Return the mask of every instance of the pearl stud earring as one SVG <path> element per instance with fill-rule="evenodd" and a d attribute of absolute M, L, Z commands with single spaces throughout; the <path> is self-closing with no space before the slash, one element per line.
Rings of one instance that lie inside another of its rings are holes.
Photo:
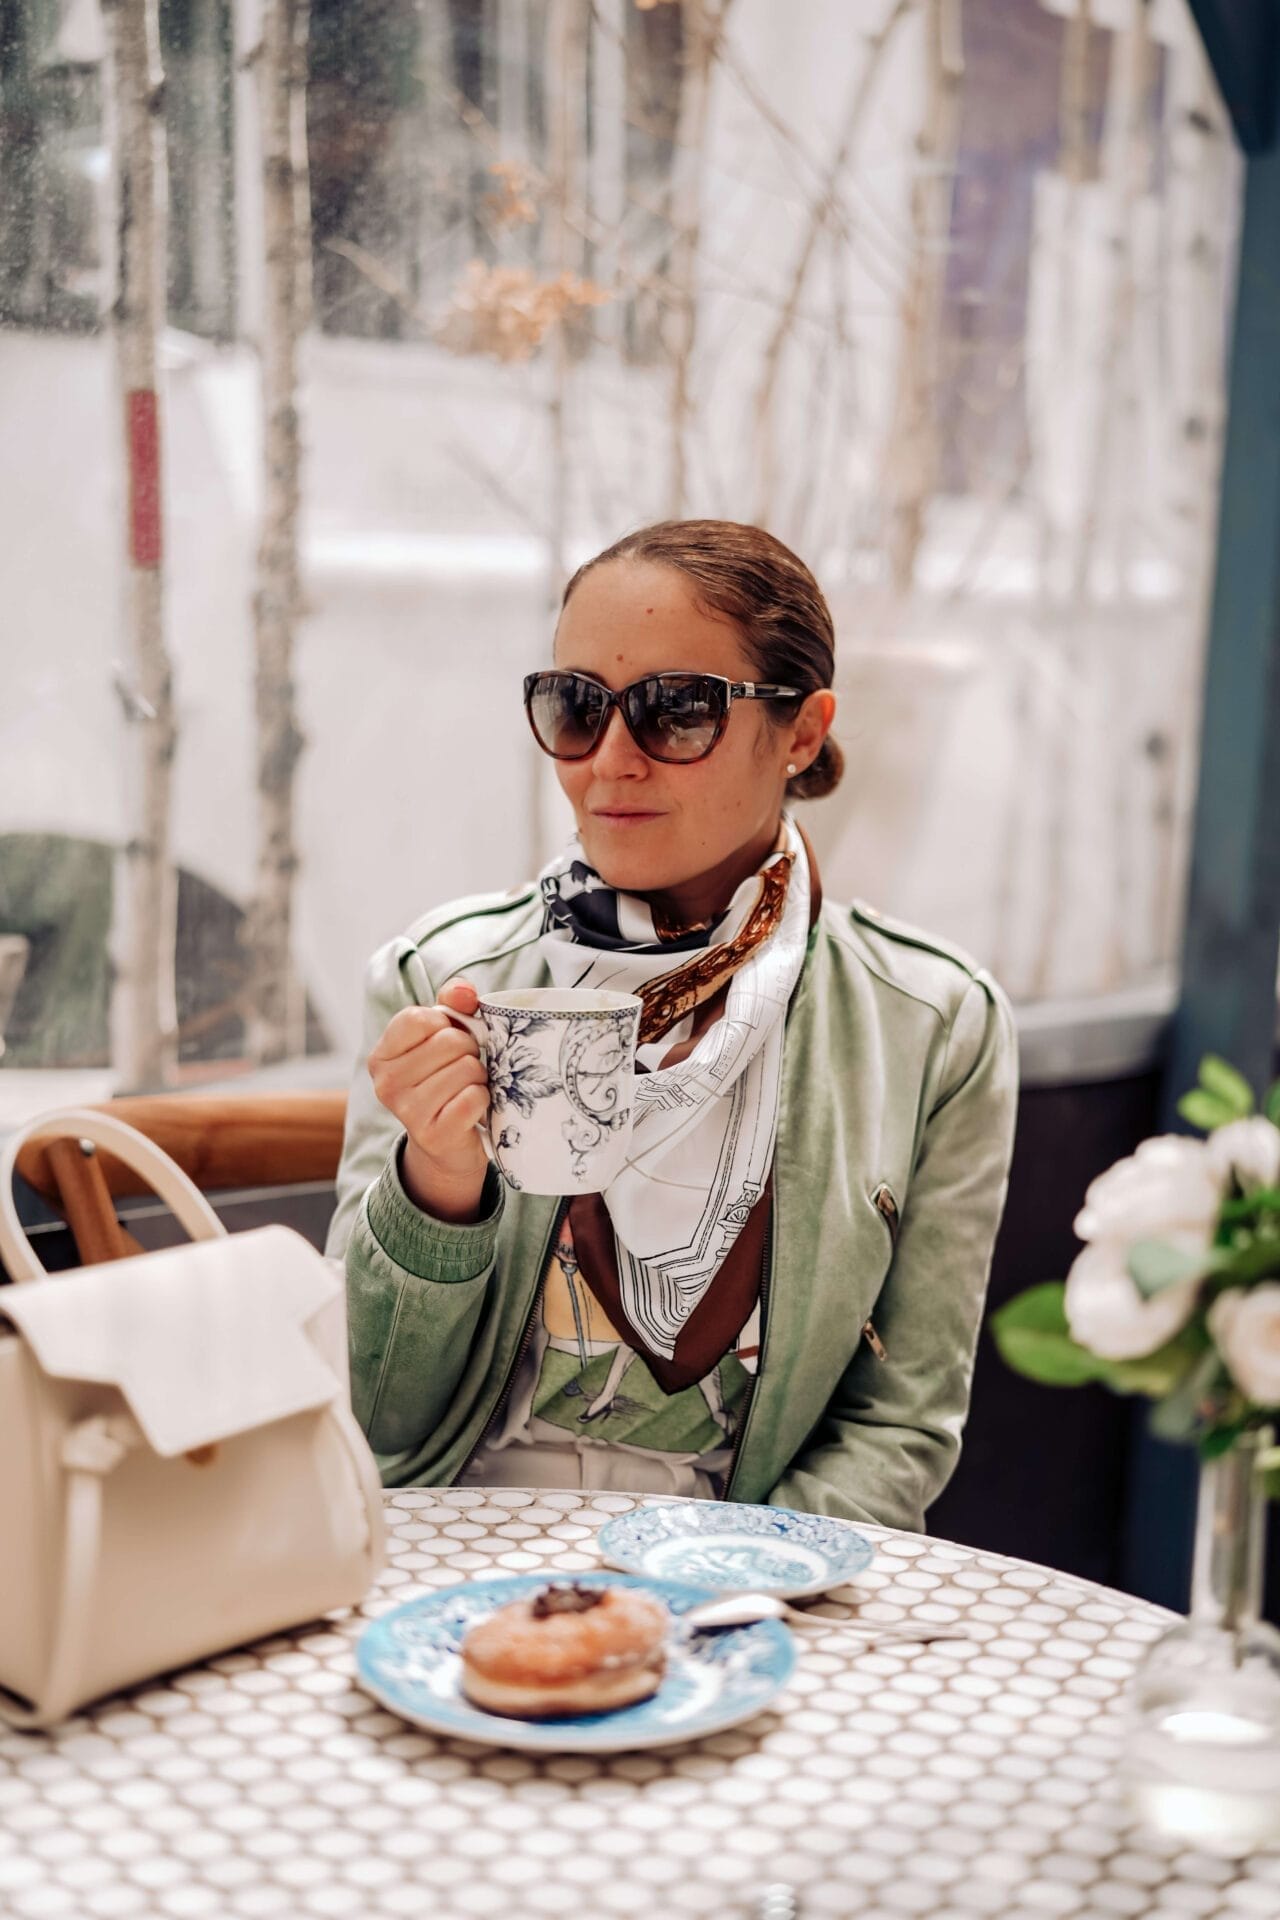
<path fill-rule="evenodd" d="M 786 769 L 788 777 L 794 777 L 797 772 L 797 768 L 794 762 L 789 762 Z"/>

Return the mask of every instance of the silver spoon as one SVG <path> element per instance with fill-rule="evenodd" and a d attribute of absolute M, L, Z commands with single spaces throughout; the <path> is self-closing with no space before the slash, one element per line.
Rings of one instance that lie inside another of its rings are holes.
<path fill-rule="evenodd" d="M 793 1606 L 775 1594 L 759 1592 L 730 1593 L 693 1606 L 680 1615 L 681 1623 L 694 1631 L 709 1631 L 753 1623 L 770 1618 L 801 1624 L 850 1629 L 870 1638 L 870 1644 L 879 1645 L 899 1640 L 928 1645 L 931 1641 L 966 1639 L 963 1632 L 930 1629 L 920 1632 L 893 1630 L 881 1632 L 861 1621 L 818 1615 Z"/>

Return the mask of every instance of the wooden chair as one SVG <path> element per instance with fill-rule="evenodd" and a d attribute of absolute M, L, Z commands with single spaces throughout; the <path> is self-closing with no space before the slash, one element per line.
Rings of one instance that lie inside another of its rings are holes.
<path fill-rule="evenodd" d="M 99 1108 L 141 1131 L 171 1156 L 202 1190 L 225 1191 L 333 1181 L 340 1159 L 346 1102 L 343 1091 L 264 1094 L 129 1096 L 102 1103 Z M 116 1219 L 115 1198 L 147 1193 L 145 1183 L 107 1152 L 86 1151 L 73 1139 L 31 1143 L 18 1155 L 18 1170 L 26 1181 L 67 1220 L 82 1264 L 127 1257 L 142 1250 Z"/>

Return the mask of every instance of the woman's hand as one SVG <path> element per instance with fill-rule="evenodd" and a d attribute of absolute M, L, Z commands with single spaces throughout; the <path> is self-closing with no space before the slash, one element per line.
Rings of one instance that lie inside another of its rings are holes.
<path fill-rule="evenodd" d="M 368 1067 L 376 1097 L 399 1120 L 407 1135 L 401 1175 L 408 1195 L 418 1207 L 442 1220 L 463 1223 L 477 1219 L 487 1160 L 477 1125 L 489 1115 L 489 1092 L 477 1044 L 470 1034 L 449 1021 L 441 1006 L 472 1015 L 479 998 L 468 982 L 458 980 L 443 989 L 437 1007 L 409 1006 L 394 1015 L 368 1059 Z"/>

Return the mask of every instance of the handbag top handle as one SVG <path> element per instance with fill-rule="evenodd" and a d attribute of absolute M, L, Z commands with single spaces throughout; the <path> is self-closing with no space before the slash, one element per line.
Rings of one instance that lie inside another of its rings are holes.
<path fill-rule="evenodd" d="M 32 1141 L 69 1138 L 108 1150 L 145 1179 L 195 1241 L 223 1237 L 227 1230 L 208 1201 L 184 1171 L 147 1136 L 111 1115 L 94 1109 L 68 1107 L 50 1111 L 25 1124 L 7 1138 L 0 1154 L 0 1258 L 12 1281 L 21 1282 L 42 1277 L 45 1272 L 19 1220 L 12 1186 L 19 1152 Z"/>

